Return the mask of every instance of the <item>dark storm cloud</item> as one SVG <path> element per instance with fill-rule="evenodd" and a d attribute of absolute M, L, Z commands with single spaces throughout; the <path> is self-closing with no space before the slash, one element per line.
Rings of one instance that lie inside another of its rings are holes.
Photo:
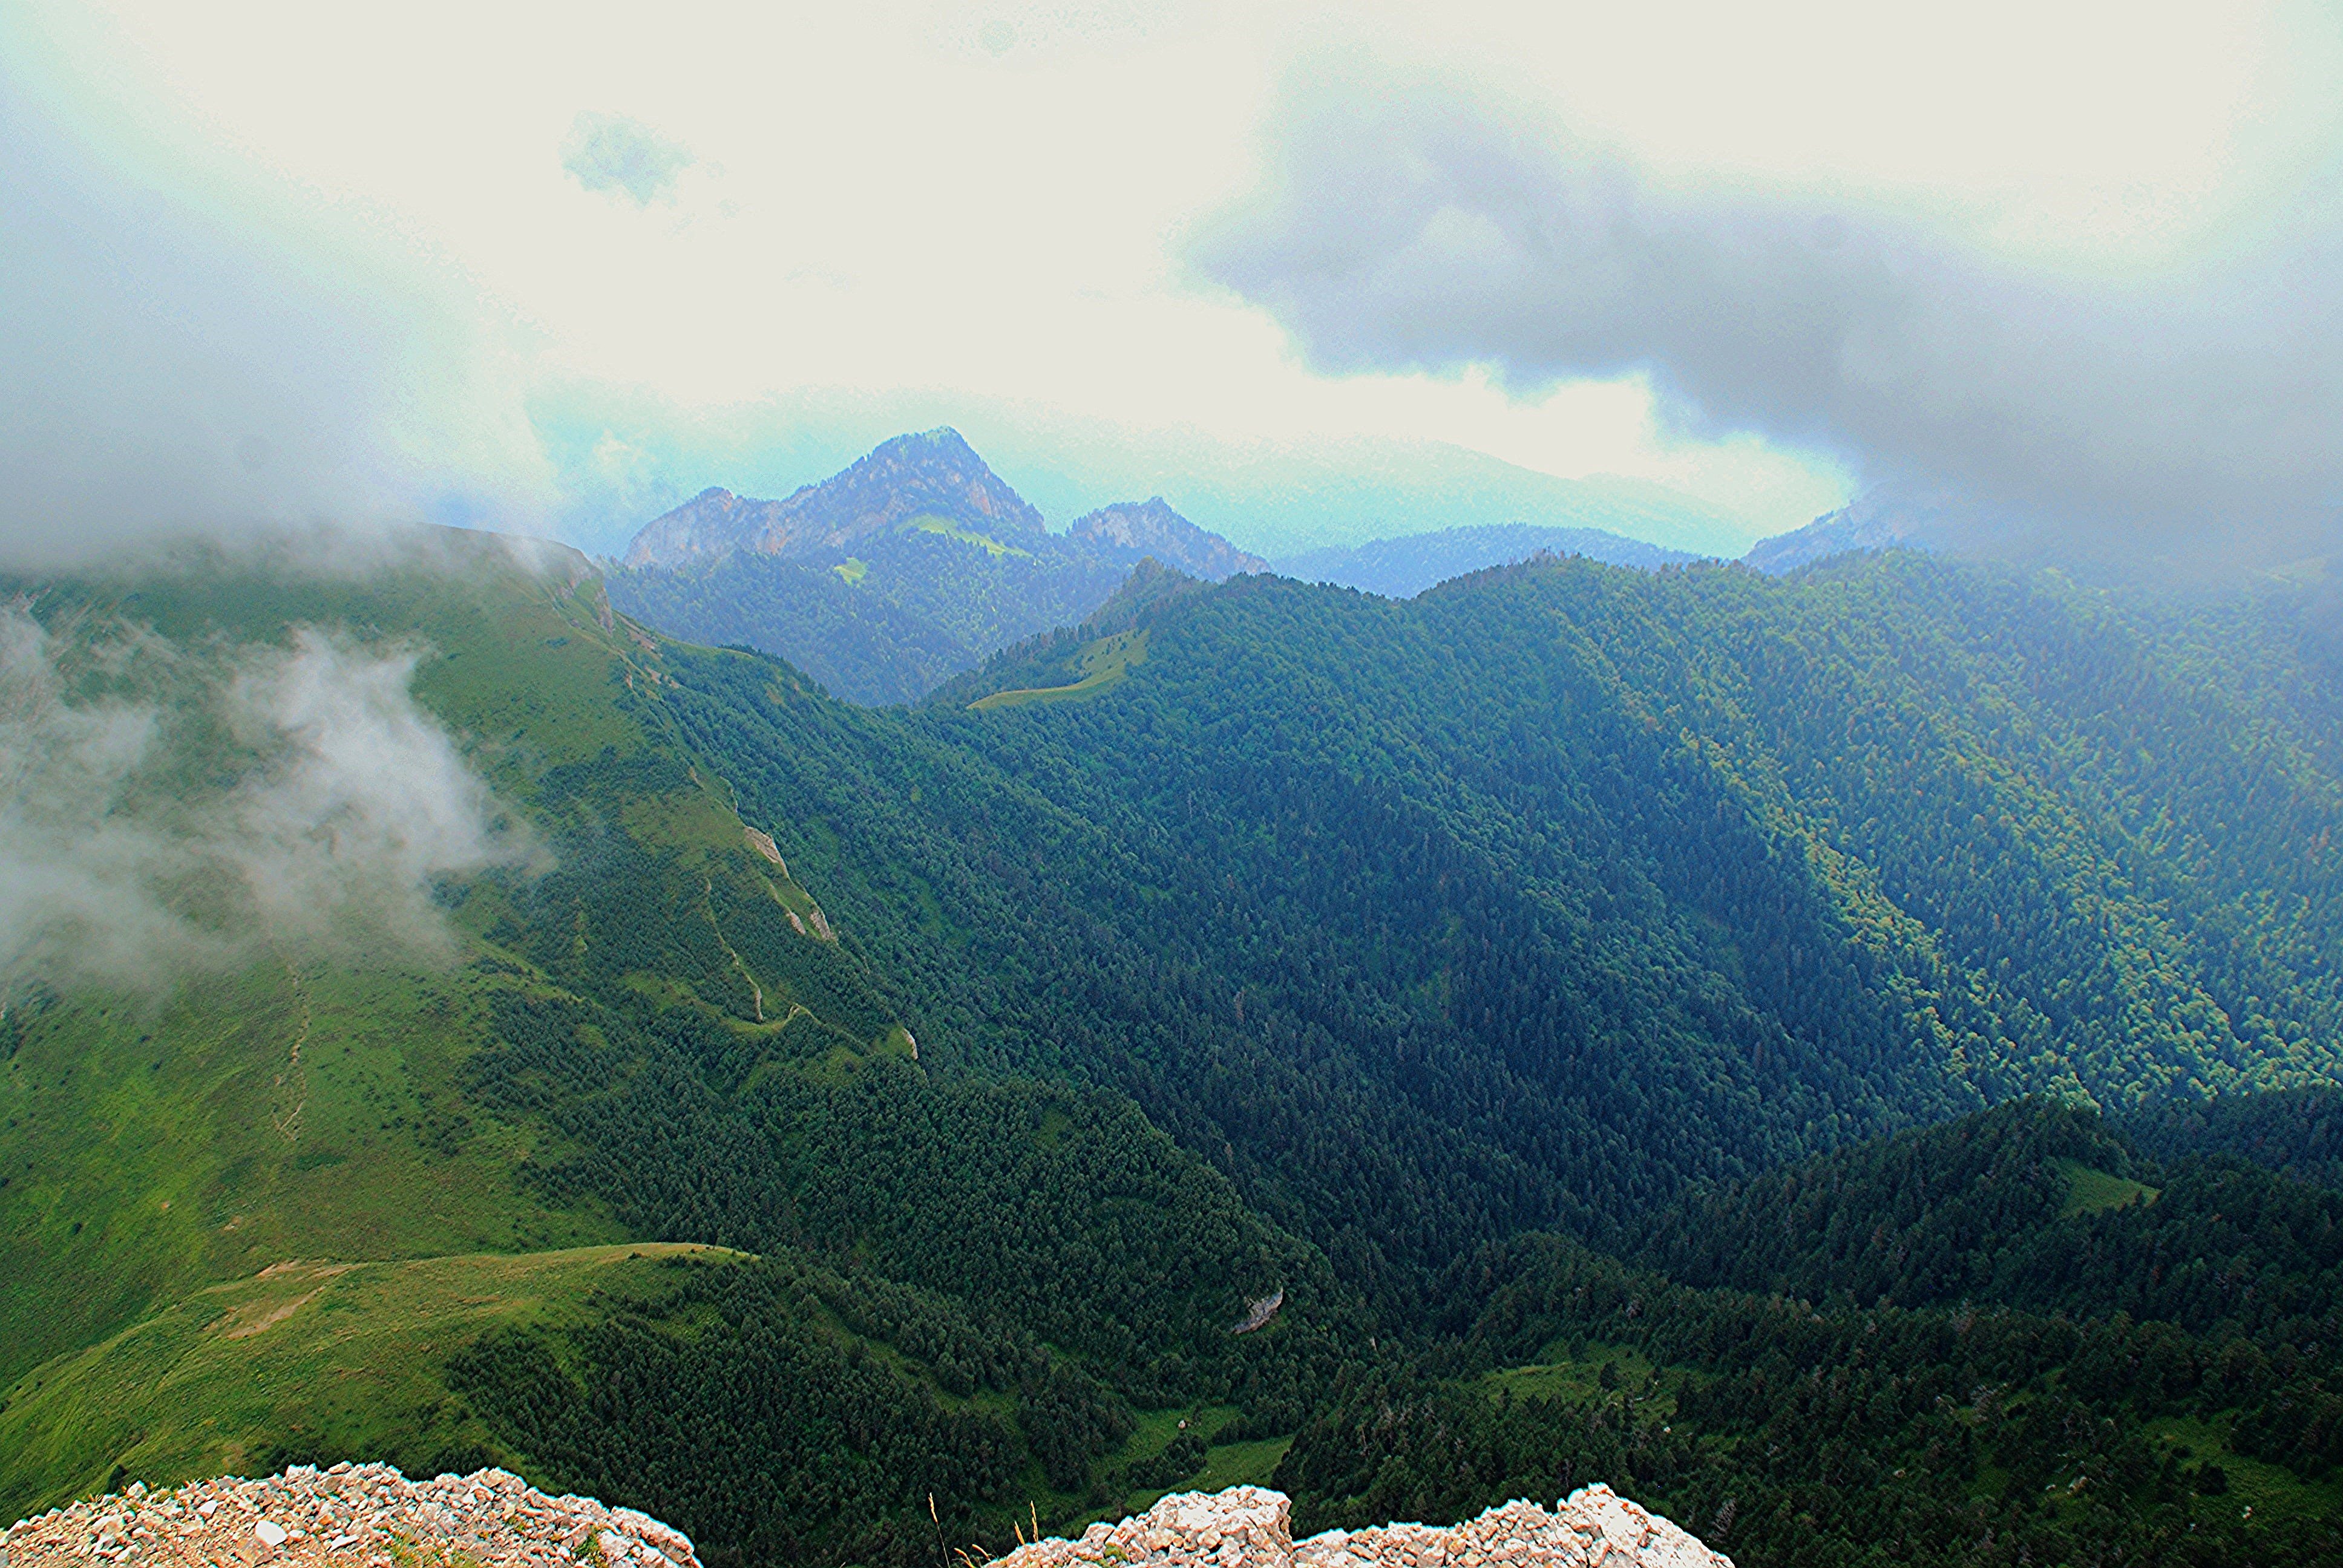
<path fill-rule="evenodd" d="M 679 175 L 696 161 L 686 148 L 659 136 L 650 126 L 627 116 L 594 111 L 578 113 L 562 148 L 563 166 L 589 191 L 621 190 L 641 206 L 672 189 Z"/>
<path fill-rule="evenodd" d="M 1488 363 L 1523 390 L 1570 377 L 1647 373 L 1673 417 L 1696 431 L 1746 430 L 1845 457 L 1869 478 L 1947 487 L 2004 515 L 2048 519 L 2085 548 L 2180 549 L 2214 536 L 2275 554 L 2325 542 L 2343 508 L 2343 207 L 2332 176 L 2257 236 L 2237 236 L 2220 260 L 2122 284 L 2057 276 L 1992 256 L 1884 210 L 1753 190 L 1667 188 L 1620 158 L 1512 124 L 1459 94 L 1375 90 L 1303 92 L 1282 123 L 1266 187 L 1197 236 L 1192 256 L 1203 273 L 1270 309 L 1328 371 L 1440 370 Z"/>

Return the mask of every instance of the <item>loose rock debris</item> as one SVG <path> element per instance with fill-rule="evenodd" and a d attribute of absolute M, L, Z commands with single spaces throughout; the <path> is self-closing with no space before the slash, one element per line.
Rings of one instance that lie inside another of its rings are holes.
<path fill-rule="evenodd" d="M 151 1493 L 135 1483 L 125 1494 L 84 1501 L 11 1526 L 0 1553 L 0 1568 L 36 1568 L 72 1563 L 206 1568 L 494 1568 L 508 1564 L 553 1568 L 701 1568 L 691 1543 L 682 1533 L 636 1511 L 575 1495 L 550 1497 L 501 1469 L 413 1483 L 387 1465 L 340 1463 L 326 1470 L 299 1465 L 264 1481 L 226 1478 Z"/>
<path fill-rule="evenodd" d="M 1560 1564 L 1571 1568 L 1732 1568 L 1731 1561 L 1673 1523 L 1598 1484 L 1576 1491 L 1550 1512 L 1535 1503 L 1513 1501 L 1452 1528 L 1398 1523 L 1353 1532 L 1332 1531 L 1295 1543 L 1290 1535 L 1290 1500 L 1278 1492 L 1242 1485 L 1218 1493 L 1177 1493 L 1162 1498 L 1148 1513 L 1116 1524 L 1095 1523 L 1078 1540 L 1047 1539 L 1021 1547 L 992 1568 L 1071 1568 L 1090 1564 L 1213 1564 L 1217 1568 L 1512 1568 L 1515 1565 Z"/>

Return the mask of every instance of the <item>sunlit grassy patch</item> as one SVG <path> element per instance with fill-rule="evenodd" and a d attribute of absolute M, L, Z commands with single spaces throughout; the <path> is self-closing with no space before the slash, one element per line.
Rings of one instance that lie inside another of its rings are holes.
<path fill-rule="evenodd" d="M 902 526 L 907 530 L 938 535 L 977 546 L 994 558 L 1010 557 L 1031 559 L 1031 552 L 997 541 L 988 535 L 963 527 L 946 518 L 930 514 L 911 518 Z"/>
<path fill-rule="evenodd" d="M 1133 668 L 1146 661 L 1149 633 L 1142 628 L 1103 638 L 1084 647 L 1080 658 L 1081 678 L 1067 686 L 997 691 L 969 704 L 975 710 L 990 710 L 1039 701 L 1051 701 L 1089 697 L 1121 683 Z"/>
<path fill-rule="evenodd" d="M 667 1243 L 637 1243 L 508 1256 L 484 1254 L 355 1264 L 278 1263 L 245 1280 L 203 1291 L 99 1344 L 49 1362 L 21 1378 L 0 1412 L 0 1512 L 13 1518 L 135 1478 L 156 1486 L 215 1473 L 256 1473 L 305 1457 L 352 1454 L 385 1458 L 410 1468 L 501 1457 L 486 1429 L 448 1394 L 440 1372 L 447 1356 L 491 1327 L 578 1322 L 593 1315 L 596 1292 L 656 1297 L 675 1276 L 658 1262 L 680 1252 L 729 1258 L 720 1250 Z"/>
<path fill-rule="evenodd" d="M 2070 1157 L 2055 1161 L 2068 1181 L 2067 1193 L 2061 1209 L 2061 1218 L 2125 1207 L 2136 1201 L 2155 1202 L 2160 1191 L 2139 1181 L 2086 1166 Z"/>

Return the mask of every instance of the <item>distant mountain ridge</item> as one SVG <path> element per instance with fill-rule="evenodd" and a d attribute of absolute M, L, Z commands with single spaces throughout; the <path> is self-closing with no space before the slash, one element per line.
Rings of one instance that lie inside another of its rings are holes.
<path fill-rule="evenodd" d="M 1411 598 L 1439 582 L 1493 567 L 1517 564 L 1541 553 L 1582 557 L 1608 564 L 1649 569 L 1703 558 L 1601 529 L 1513 523 L 1443 529 L 1430 533 L 1380 539 L 1354 547 L 1316 550 L 1282 558 L 1274 564 L 1280 573 L 1307 581 L 1328 582 L 1397 598 Z"/>
<path fill-rule="evenodd" d="M 1142 503 L 1118 503 L 1086 514 L 1072 525 L 1069 537 L 1075 542 L 1132 559 L 1147 557 L 1202 579 L 1215 581 L 1242 573 L 1270 570 L 1270 563 L 1262 557 L 1236 548 L 1226 538 L 1201 528 L 1171 508 L 1161 496 L 1156 496 Z"/>
<path fill-rule="evenodd" d="M 1081 621 L 1104 603 L 1140 562 L 1151 558 L 1186 575 L 1214 582 L 1268 564 L 1179 514 L 1161 496 L 1091 510 L 1061 535 L 948 426 L 891 438 L 834 476 L 773 501 L 710 487 L 644 526 L 608 579 L 614 604 L 664 631 L 703 643 L 744 645 L 789 659 L 837 694 L 865 705 L 910 701 L 1020 638 Z"/>
<path fill-rule="evenodd" d="M 1904 548 L 1933 552 L 1946 548 L 1952 537 L 1951 502 L 1941 495 L 1908 496 L 1894 490 L 1874 490 L 1797 529 L 1757 541 L 1742 558 L 1752 568 L 1775 576 L 1845 552 Z"/>
<path fill-rule="evenodd" d="M 1041 515 L 995 474 L 956 431 L 947 427 L 893 437 L 830 478 L 801 487 L 784 500 L 757 500 L 713 487 L 644 527 L 624 557 L 627 567 L 668 566 L 747 550 L 784 557 L 843 548 L 920 516 L 935 516 L 990 533 L 1029 536 L 1045 532 Z"/>

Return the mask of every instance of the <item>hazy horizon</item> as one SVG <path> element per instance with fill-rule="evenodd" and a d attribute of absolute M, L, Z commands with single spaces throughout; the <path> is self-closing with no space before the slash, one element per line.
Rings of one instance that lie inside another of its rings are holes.
<path fill-rule="evenodd" d="M 2323 549 L 2342 503 L 2335 246 L 2343 115 L 2328 92 L 2343 39 L 2331 10 L 2280 4 L 2149 24 L 2127 11 L 1976 10 L 1956 24 L 1815 6 L 1770 13 L 1461 10 L 1431 25 L 1411 7 L 887 7 L 820 16 L 712 6 L 644 30 L 566 11 L 357 16 L 130 5 L 18 6 L 0 27 L 5 175 L 11 548 L 215 521 L 411 517 L 557 536 L 594 550 L 698 487 L 802 484 L 900 429 L 953 422 L 1050 512 L 1178 488 L 1184 447 L 1206 525 L 1269 552 L 1407 531 L 1371 484 L 1284 513 L 1243 496 L 1318 485 L 1325 453 L 1459 453 L 1553 480 L 1614 475 L 1684 492 L 1713 518 L 1710 535 L 1654 541 L 1731 555 L 1884 482 L 1950 486 L 1997 512 L 2114 550 L 2218 533 L 2228 556 Z M 788 93 L 746 90 L 779 62 Z"/>

